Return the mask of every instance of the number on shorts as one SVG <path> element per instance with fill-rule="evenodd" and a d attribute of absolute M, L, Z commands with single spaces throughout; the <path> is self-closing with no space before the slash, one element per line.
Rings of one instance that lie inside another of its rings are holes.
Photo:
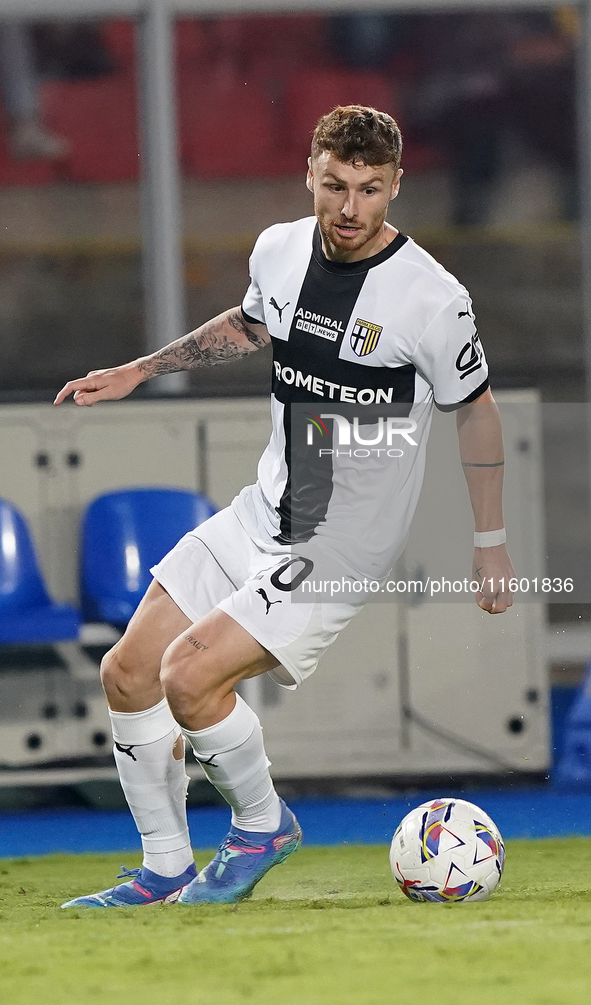
<path fill-rule="evenodd" d="M 298 556 L 288 561 L 284 564 L 271 575 L 270 581 L 273 586 L 280 591 L 289 592 L 296 590 L 303 582 L 313 570 L 314 564 L 311 560 L 300 556 Z M 285 572 L 293 565 L 299 562 L 303 563 L 301 570 L 295 574 L 289 582 L 282 581 L 280 577 Z"/>

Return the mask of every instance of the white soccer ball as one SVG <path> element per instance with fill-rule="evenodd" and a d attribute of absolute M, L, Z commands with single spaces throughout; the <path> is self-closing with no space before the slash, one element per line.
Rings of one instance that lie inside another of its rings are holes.
<path fill-rule="evenodd" d="M 421 804 L 411 811 L 401 822 L 394 835 L 390 850 L 390 864 L 395 879 L 404 894 L 411 900 L 445 903 L 486 900 L 500 882 L 505 858 L 505 848 L 500 832 L 490 817 L 475 805 L 462 799 L 443 798 Z"/>

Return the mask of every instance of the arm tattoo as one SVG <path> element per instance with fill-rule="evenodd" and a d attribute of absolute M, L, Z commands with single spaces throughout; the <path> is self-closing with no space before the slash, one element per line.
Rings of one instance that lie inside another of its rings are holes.
<path fill-rule="evenodd" d="M 194 368 L 198 366 L 210 366 L 236 359 L 247 354 L 252 349 L 228 337 L 227 330 L 228 325 L 244 337 L 257 349 L 267 344 L 265 339 L 248 328 L 238 308 L 224 317 L 207 322 L 197 330 L 166 346 L 150 357 L 141 360 L 138 365 L 141 371 L 149 377 Z"/>
<path fill-rule="evenodd" d="M 191 634 L 188 634 L 183 637 L 196 649 L 199 650 L 207 650 L 209 647 L 195 639 Z"/>
<path fill-rule="evenodd" d="M 466 467 L 481 468 L 492 468 L 502 466 L 504 466 L 504 461 L 493 463 L 480 463 L 466 462 L 462 462 L 462 466 Z"/>
<path fill-rule="evenodd" d="M 257 348 L 263 348 L 266 344 L 265 339 L 249 329 L 245 322 L 241 310 L 235 310 L 228 317 L 229 324 L 237 331 L 245 335 L 248 340 Z"/>

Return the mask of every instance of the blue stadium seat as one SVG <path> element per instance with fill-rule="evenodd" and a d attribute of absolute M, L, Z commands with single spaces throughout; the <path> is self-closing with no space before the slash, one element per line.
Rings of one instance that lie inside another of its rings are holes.
<path fill-rule="evenodd" d="M 42 642 L 57 642 L 77 639 L 80 627 L 80 617 L 78 611 L 70 606 L 53 602 L 47 592 L 39 567 L 27 524 L 16 508 L 6 500 L 0 499 L 0 644 L 24 644 Z"/>
<path fill-rule="evenodd" d="M 591 660 L 587 666 L 586 675 L 572 704 L 566 718 L 562 755 L 553 775 L 553 781 L 557 786 L 567 789 L 584 789 L 588 791 L 591 787 Z"/>
<path fill-rule="evenodd" d="M 109 493 L 97 498 L 90 504 L 83 519 L 81 553 L 81 589 L 83 614 L 86 621 L 105 622 L 118 626 L 125 626 L 137 607 L 151 580 L 149 569 L 167 553 L 183 535 L 216 512 L 214 505 L 202 495 L 188 491 L 158 488 L 140 488 Z"/>

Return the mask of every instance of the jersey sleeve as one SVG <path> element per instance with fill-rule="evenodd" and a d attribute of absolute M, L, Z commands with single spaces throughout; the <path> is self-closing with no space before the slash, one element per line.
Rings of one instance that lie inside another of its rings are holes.
<path fill-rule="evenodd" d="M 479 397 L 489 386 L 487 364 L 477 329 L 470 299 L 466 295 L 455 297 L 433 318 L 424 331 L 412 355 L 412 362 L 432 387 L 436 406 L 442 411 L 451 411 Z"/>
<path fill-rule="evenodd" d="M 265 324 L 264 302 L 262 293 L 257 278 L 257 264 L 260 237 L 254 248 L 249 261 L 249 267 L 250 283 L 243 300 L 241 309 L 244 317 L 247 322 L 259 324 Z"/>

